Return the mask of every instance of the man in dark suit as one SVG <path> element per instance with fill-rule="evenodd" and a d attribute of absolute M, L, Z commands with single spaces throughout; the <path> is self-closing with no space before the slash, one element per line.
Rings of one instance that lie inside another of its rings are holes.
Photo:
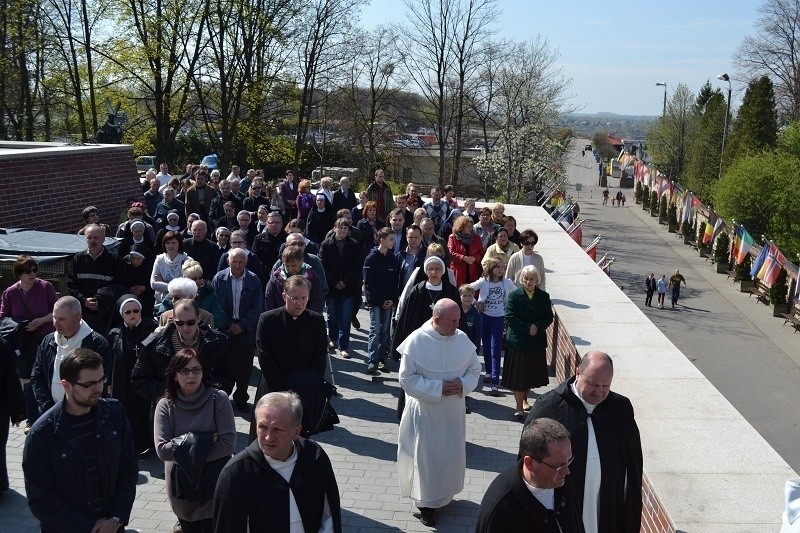
<path fill-rule="evenodd" d="M 307 309 L 311 287 L 304 277 L 296 275 L 288 278 L 284 284 L 283 291 L 284 307 L 262 313 L 258 323 L 256 343 L 262 376 L 256 397 L 260 397 L 268 392 L 294 390 L 300 395 L 303 405 L 303 426 L 304 436 L 315 431 L 324 403 L 322 387 L 328 347 L 327 333 L 324 319 L 321 314 Z M 251 442 L 255 436 L 255 426 L 251 425 Z"/>
<path fill-rule="evenodd" d="M 247 412 L 249 396 L 247 390 L 252 371 L 256 329 L 260 316 L 264 309 L 263 287 L 258 277 L 246 269 L 247 255 L 245 250 L 236 248 L 227 253 L 229 267 L 215 274 L 213 281 L 214 290 L 228 319 L 227 324 L 217 326 L 229 336 L 230 351 L 232 358 L 236 387 L 233 397 L 235 403 L 240 412 Z"/>
<path fill-rule="evenodd" d="M 337 212 L 341 209 L 345 209 L 352 210 L 358 203 L 355 192 L 350 187 L 350 180 L 347 176 L 340 178 L 340 189 L 334 192 L 333 197 L 333 210 Z"/>
<path fill-rule="evenodd" d="M 192 239 L 185 240 L 183 243 L 184 252 L 200 263 L 203 271 L 203 278 L 209 281 L 212 280 L 217 271 L 221 252 L 219 247 L 212 241 L 206 238 L 207 232 L 207 223 L 201 219 L 193 222 L 191 227 Z"/>
<path fill-rule="evenodd" d="M 646 285 L 646 297 L 645 306 L 652 306 L 652 298 L 655 291 L 657 287 L 657 281 L 652 272 L 646 279 L 645 283 Z"/>

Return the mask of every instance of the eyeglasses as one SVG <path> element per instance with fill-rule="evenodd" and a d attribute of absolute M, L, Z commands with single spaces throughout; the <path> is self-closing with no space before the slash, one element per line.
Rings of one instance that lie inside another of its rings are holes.
<path fill-rule="evenodd" d="M 257 187 L 252 187 L 249 189 L 256 191 L 258 191 L 262 190 L 262 187 L 261 187 L 255 186 Z"/>
<path fill-rule="evenodd" d="M 188 368 L 183 368 L 177 371 L 182 376 L 186 377 L 190 375 L 191 374 L 196 376 L 204 374 L 203 373 L 203 369 L 200 367 L 195 367 L 190 369 Z"/>
<path fill-rule="evenodd" d="M 525 246 L 534 246 L 535 244 L 535 242 L 533 241 L 526 241 L 522 244 Z"/>
<path fill-rule="evenodd" d="M 195 319 L 189 319 L 191 320 L 182 321 L 178 320 L 174 320 L 175 325 L 179 327 L 187 326 L 191 327 L 196 325 L 198 321 Z"/>
<path fill-rule="evenodd" d="M 139 309 L 127 309 L 129 310 L 125 310 L 124 313 L 126 315 L 134 314 L 138 314 L 142 311 Z"/>
<path fill-rule="evenodd" d="M 33 274 L 38 273 L 39 270 L 37 266 L 33 267 L 32 267 L 25 270 L 24 273 L 28 274 L 35 273 Z"/>
<path fill-rule="evenodd" d="M 557 474 L 562 473 L 575 459 L 574 455 L 569 458 L 567 462 L 559 466 L 553 466 L 543 461 L 538 460 L 534 459 L 535 461 L 548 467 L 552 469 Z"/>
<path fill-rule="evenodd" d="M 305 302 L 309 300 L 309 296 L 295 296 L 285 295 L 287 299 L 293 302 Z"/>
<path fill-rule="evenodd" d="M 95 381 L 91 381 L 83 383 L 75 381 L 76 382 L 71 382 L 75 385 L 77 385 L 85 389 L 90 389 L 95 387 L 99 385 L 104 385 L 107 381 L 107 376 L 103 376 L 100 380 Z"/>
<path fill-rule="evenodd" d="M 233 245 L 241 245 L 245 244 L 245 241 L 243 240 L 230 240 L 230 244 Z"/>

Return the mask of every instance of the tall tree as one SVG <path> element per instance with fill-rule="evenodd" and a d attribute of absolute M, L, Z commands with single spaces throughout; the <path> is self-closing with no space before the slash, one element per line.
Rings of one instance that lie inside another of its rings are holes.
<path fill-rule="evenodd" d="M 755 24 L 756 33 L 745 38 L 734 56 L 735 63 L 745 72 L 747 79 L 753 79 L 767 74 L 773 80 L 780 121 L 784 124 L 800 119 L 800 0 L 766 0 L 758 10 L 760 14 Z"/>
<path fill-rule="evenodd" d="M 778 132 L 777 116 L 773 86 L 769 76 L 762 76 L 749 84 L 736 117 L 732 124 L 731 132 L 726 143 L 725 152 L 725 160 L 726 164 L 742 155 L 776 147 Z"/>
<path fill-rule="evenodd" d="M 427 122 L 433 125 L 437 139 L 438 155 L 438 181 L 440 185 L 458 178 L 458 170 L 446 177 L 446 158 L 451 141 L 456 160 L 460 159 L 460 145 L 464 130 L 464 118 L 469 109 L 466 98 L 470 72 L 477 71 L 478 44 L 491 35 L 491 24 L 496 14 L 495 0 L 404 0 L 407 10 L 407 25 L 401 31 L 404 48 L 410 51 L 404 57 L 404 65 L 430 107 Z"/>
<path fill-rule="evenodd" d="M 684 176 L 688 162 L 690 147 L 696 131 L 695 100 L 688 87 L 679 83 L 668 102 L 665 115 L 659 119 L 654 128 L 647 135 L 647 146 L 657 167 L 675 181 L 683 182 Z"/>
<path fill-rule="evenodd" d="M 687 187 L 707 203 L 713 202 L 711 185 L 719 178 L 722 141 L 726 109 L 725 99 L 719 89 L 713 90 L 708 81 L 699 92 L 695 108 L 695 112 L 698 128 L 690 152 L 690 159 L 687 167 L 685 183 Z"/>

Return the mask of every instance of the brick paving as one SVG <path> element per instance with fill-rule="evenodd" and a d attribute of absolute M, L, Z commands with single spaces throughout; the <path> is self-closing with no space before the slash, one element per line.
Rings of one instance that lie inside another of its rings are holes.
<path fill-rule="evenodd" d="M 397 363 L 389 363 L 393 372 L 373 377 L 364 374 L 367 331 L 353 329 L 351 359 L 347 360 L 332 356 L 336 384 L 340 395 L 332 401 L 342 421 L 334 430 L 314 437 L 329 455 L 335 469 L 341 497 L 344 530 L 348 532 L 432 531 L 420 523 L 412 513 L 416 510 L 410 500 L 400 498 L 395 461 L 398 426 L 396 408 L 399 385 L 397 381 Z M 442 509 L 436 531 L 465 533 L 473 531 L 481 499 L 485 490 L 496 475 L 515 461 L 521 424 L 513 419 L 513 398 L 508 390 L 496 399 L 481 384 L 468 400 L 473 412 L 467 416 L 467 466 L 465 488 L 450 505 Z M 140 461 L 140 476 L 129 531 L 168 532 L 176 522 L 166 495 L 163 464 L 152 453 Z M 38 524 L 29 511 L 25 497 L 21 458 L 24 436 L 21 428 L 12 428 L 7 448 L 11 489 L 0 497 L 0 532 L 38 532 Z M 235 409 L 237 426 L 237 452 L 246 446 L 250 415 L 243 417 Z M 363 309 L 359 314 L 362 326 L 369 323 L 369 315 Z M 250 391 L 252 404 L 256 384 L 255 372 Z"/>

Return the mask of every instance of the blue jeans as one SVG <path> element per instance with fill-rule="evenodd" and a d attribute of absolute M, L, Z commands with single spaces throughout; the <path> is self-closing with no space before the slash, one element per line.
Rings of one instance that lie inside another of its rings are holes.
<path fill-rule="evenodd" d="M 504 316 L 494 317 L 486 314 L 482 314 L 481 319 L 481 336 L 485 368 L 485 372 L 491 376 L 491 384 L 495 386 L 499 384 L 501 349 L 501 345 L 504 326 Z"/>
<path fill-rule="evenodd" d="M 385 362 L 385 358 L 389 351 L 390 347 L 390 328 L 392 312 L 392 308 L 386 309 L 380 306 L 373 306 L 369 308 L 370 318 L 370 329 L 368 339 L 368 353 L 369 359 L 368 364 L 378 364 L 378 362 Z"/>
<path fill-rule="evenodd" d="M 680 295 L 680 285 L 675 285 L 677 286 L 673 286 L 671 296 L 672 304 L 673 308 L 677 303 Z"/>
<path fill-rule="evenodd" d="M 327 300 L 328 325 L 329 337 L 331 341 L 335 342 L 340 350 L 349 350 L 350 331 L 352 318 L 353 314 L 352 309 L 355 297 L 329 296 Z"/>

